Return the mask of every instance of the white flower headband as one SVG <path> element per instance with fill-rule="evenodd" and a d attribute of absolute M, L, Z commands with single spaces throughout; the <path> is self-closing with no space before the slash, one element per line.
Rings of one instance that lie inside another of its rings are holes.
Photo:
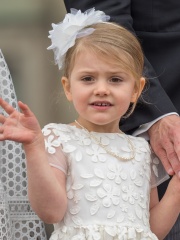
<path fill-rule="evenodd" d="M 48 50 L 52 49 L 54 52 L 55 64 L 58 64 L 59 69 L 61 69 L 63 65 L 66 53 L 75 43 L 76 38 L 78 38 L 91 34 L 94 30 L 93 28 L 89 28 L 83 29 L 86 27 L 90 25 L 102 22 L 107 22 L 110 18 L 109 16 L 105 15 L 105 13 L 101 11 L 97 11 L 93 8 L 82 13 L 81 10 L 71 9 L 71 13 L 66 14 L 64 20 L 61 22 L 57 24 L 52 24 L 53 30 L 49 31 L 50 35 L 48 36 L 51 40 L 52 44 L 47 48 Z"/>

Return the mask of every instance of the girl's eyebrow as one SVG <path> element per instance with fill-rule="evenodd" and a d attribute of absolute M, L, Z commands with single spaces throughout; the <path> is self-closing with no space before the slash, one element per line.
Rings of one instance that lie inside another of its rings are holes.
<path fill-rule="evenodd" d="M 114 69 L 115 70 L 109 70 L 106 72 L 105 70 L 104 73 L 115 74 L 123 74 L 128 75 L 128 73 L 126 71 Z M 76 71 L 79 73 L 95 73 L 99 71 L 97 70 L 96 70 L 88 68 L 89 69 L 80 69 Z"/>
<path fill-rule="evenodd" d="M 124 71 L 107 71 L 109 72 L 104 72 L 104 74 L 106 74 L 110 76 L 115 76 L 128 77 L 131 75 Z M 91 75 L 95 74 L 94 75 L 98 74 L 98 70 L 79 70 L 78 69 L 77 74 L 82 75 Z"/>

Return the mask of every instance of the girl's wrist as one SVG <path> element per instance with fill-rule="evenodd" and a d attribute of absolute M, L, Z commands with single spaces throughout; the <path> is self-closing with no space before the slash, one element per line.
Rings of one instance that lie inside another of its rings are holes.
<path fill-rule="evenodd" d="M 38 135 L 40 136 L 36 136 L 36 138 L 31 142 L 27 143 L 23 143 L 23 145 L 25 152 L 28 151 L 35 151 L 33 150 L 38 151 L 36 150 L 40 151 L 38 150 L 46 148 L 45 147 L 44 138 L 42 134 L 42 133 Z"/>

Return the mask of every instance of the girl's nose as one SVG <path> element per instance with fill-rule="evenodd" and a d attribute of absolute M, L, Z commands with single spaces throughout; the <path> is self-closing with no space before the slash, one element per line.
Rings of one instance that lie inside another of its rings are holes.
<path fill-rule="evenodd" d="M 94 94 L 97 95 L 101 96 L 108 95 L 109 95 L 110 92 L 109 87 L 107 83 L 108 82 L 102 81 L 98 82 L 97 83 L 94 90 Z"/>

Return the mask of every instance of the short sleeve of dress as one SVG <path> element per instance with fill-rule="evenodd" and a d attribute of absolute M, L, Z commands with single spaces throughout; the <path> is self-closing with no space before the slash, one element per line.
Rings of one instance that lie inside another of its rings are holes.
<path fill-rule="evenodd" d="M 160 160 L 159 159 L 152 150 L 151 148 L 151 188 L 157 187 L 159 185 L 165 181 L 169 179 L 169 176 L 163 166 Z"/>
<path fill-rule="evenodd" d="M 66 157 L 63 152 L 61 146 L 60 136 L 56 136 L 55 131 L 52 130 L 54 129 L 50 127 L 49 128 L 47 124 L 42 130 L 44 137 L 46 152 L 48 157 L 48 161 L 51 166 L 56 168 L 62 171 L 66 174 L 67 174 L 67 161 Z"/>

